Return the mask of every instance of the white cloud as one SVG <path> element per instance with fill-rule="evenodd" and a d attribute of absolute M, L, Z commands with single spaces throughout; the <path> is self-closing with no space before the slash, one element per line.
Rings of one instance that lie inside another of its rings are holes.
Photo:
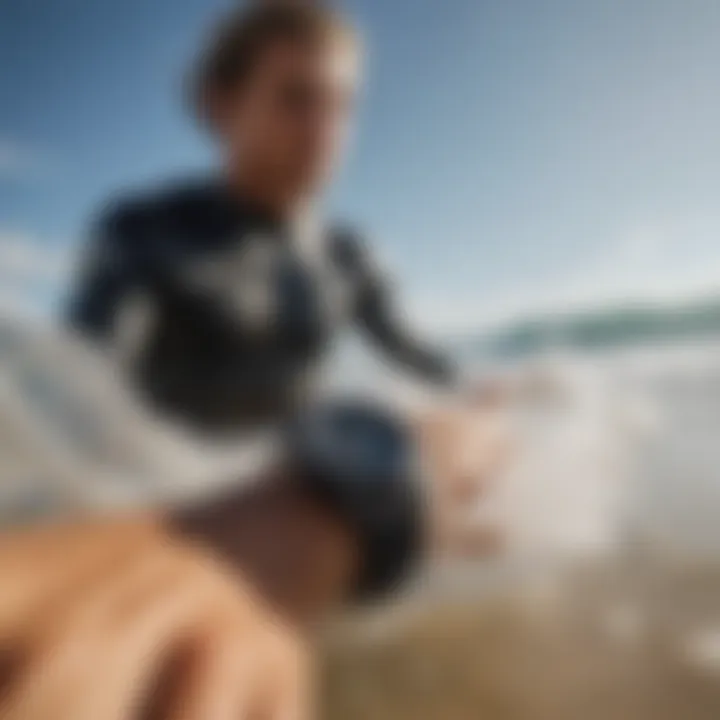
<path fill-rule="evenodd" d="M 62 249 L 50 248 L 31 235 L 21 232 L 0 230 L 0 278 L 18 283 L 33 283 L 42 282 L 54 284 L 65 279 L 68 269 L 68 253 Z"/>
<path fill-rule="evenodd" d="M 44 291 L 59 292 L 67 279 L 70 262 L 68 251 L 49 247 L 27 233 L 0 229 L 0 311 L 14 315 L 42 314 L 43 308 L 39 298 L 47 297 Z"/>
<path fill-rule="evenodd" d="M 20 288 L 14 287 L 2 287 L 0 290 L 0 317 L 22 318 L 39 317 L 43 315 L 42 311 L 29 293 Z"/>
<path fill-rule="evenodd" d="M 638 303 L 671 304 L 705 296 L 720 295 L 720 251 L 717 247 L 717 239 L 720 235 L 720 216 L 715 217 L 667 218 L 630 227 L 571 272 L 554 277 L 542 277 L 531 283 L 525 279 L 502 293 L 489 296 L 479 291 L 474 295 L 464 294 L 460 297 L 432 297 L 422 294 L 413 304 L 413 315 L 423 320 L 423 325 L 444 334 L 459 334 L 499 325 L 527 315 L 579 311 L 611 305 Z"/>
<path fill-rule="evenodd" d="M 686 219 L 678 218 L 632 227 L 584 267 L 580 268 L 563 282 L 558 283 L 554 292 L 548 294 L 548 302 L 574 306 L 595 306 L 609 303 L 636 302 L 674 303 L 711 294 L 720 294 L 720 252 L 717 248 L 716 238 L 720 235 L 720 217 Z"/>

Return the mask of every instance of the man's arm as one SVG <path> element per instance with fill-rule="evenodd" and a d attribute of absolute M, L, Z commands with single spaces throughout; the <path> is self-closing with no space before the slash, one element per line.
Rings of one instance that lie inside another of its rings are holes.
<path fill-rule="evenodd" d="M 139 236 L 142 231 L 142 219 L 139 211 L 129 206 L 106 212 L 95 225 L 85 250 L 77 280 L 71 292 L 66 318 L 71 327 L 91 340 L 103 343 L 112 341 L 118 315 L 124 302 L 140 283 L 139 264 L 134 256 L 133 245 L 139 244 Z"/>
<path fill-rule="evenodd" d="M 375 285 L 366 289 L 359 308 L 358 319 L 361 325 L 386 353 L 398 363 L 430 381 L 442 385 L 451 385 L 455 377 L 455 369 L 452 363 L 441 350 L 422 340 L 412 332 L 406 319 L 401 316 L 393 301 L 390 287 Z"/>
<path fill-rule="evenodd" d="M 450 385 L 455 381 L 456 367 L 443 351 L 422 339 L 412 330 L 408 321 L 403 315 L 396 300 L 392 282 L 375 264 L 360 238 L 346 232 L 337 239 L 337 250 L 340 261 L 353 278 L 357 292 L 356 319 L 360 326 L 381 349 L 396 362 L 428 380 L 439 385 Z"/>

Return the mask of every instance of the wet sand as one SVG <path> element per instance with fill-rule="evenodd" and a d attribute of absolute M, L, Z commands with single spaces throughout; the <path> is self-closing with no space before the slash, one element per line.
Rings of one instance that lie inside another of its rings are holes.
<path fill-rule="evenodd" d="M 325 720 L 567 720 L 716 720 L 720 715 L 720 571 L 700 571 L 674 576 L 620 579 L 607 571 L 584 574 L 556 587 L 529 586 L 476 600 L 439 604 L 409 613 L 404 622 L 393 621 L 397 630 L 376 635 L 357 628 L 354 635 L 330 638 L 325 652 L 324 716 Z"/>

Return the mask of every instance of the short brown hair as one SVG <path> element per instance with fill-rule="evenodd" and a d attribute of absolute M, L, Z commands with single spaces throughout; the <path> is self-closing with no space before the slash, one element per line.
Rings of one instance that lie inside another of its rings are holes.
<path fill-rule="evenodd" d="M 319 0 L 252 0 L 249 4 L 233 11 L 223 20 L 208 44 L 191 79 L 191 103 L 195 113 L 202 121 L 209 121 L 209 105 L 212 98 L 241 89 L 256 66 L 261 56 L 270 46 L 283 41 L 315 43 L 341 38 L 354 46 L 358 39 L 354 28 L 345 17 Z"/>

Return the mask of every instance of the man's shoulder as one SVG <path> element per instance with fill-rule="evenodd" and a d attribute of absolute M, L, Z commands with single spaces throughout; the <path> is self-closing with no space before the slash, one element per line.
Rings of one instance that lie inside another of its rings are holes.
<path fill-rule="evenodd" d="M 390 276 L 388 272 L 382 255 L 374 245 L 372 238 L 366 231 L 356 225 L 345 223 L 335 223 L 331 228 L 331 252 L 336 263 L 347 272 L 373 282 L 380 281 Z"/>
<path fill-rule="evenodd" d="M 201 180 L 191 180 L 170 183 L 129 193 L 120 194 L 104 204 L 97 216 L 96 224 L 102 235 L 126 242 L 148 238 L 149 234 L 166 230 L 177 224 L 188 226 L 202 222 L 211 212 L 216 199 L 216 191 L 210 182 Z"/>

